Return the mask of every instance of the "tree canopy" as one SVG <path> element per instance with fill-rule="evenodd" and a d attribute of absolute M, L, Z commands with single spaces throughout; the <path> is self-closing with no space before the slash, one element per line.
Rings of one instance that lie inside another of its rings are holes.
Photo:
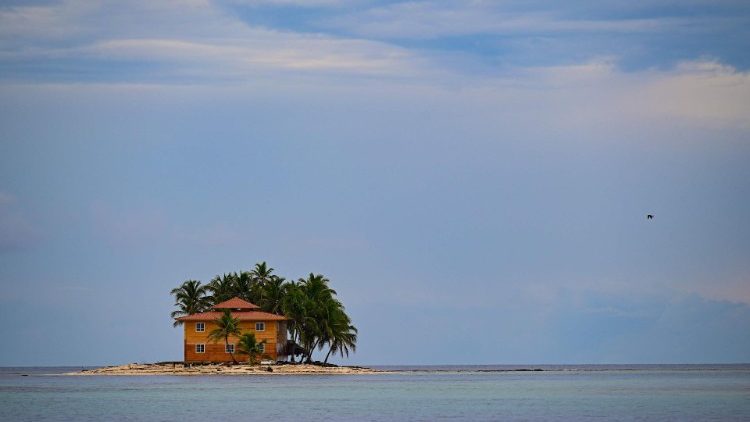
<path fill-rule="evenodd" d="M 216 304 L 235 297 L 239 297 L 257 305 L 265 312 L 283 315 L 290 319 L 287 325 L 288 334 L 294 350 L 302 348 L 302 361 L 309 363 L 313 361 L 314 350 L 325 351 L 324 362 L 327 362 L 331 354 L 338 354 L 343 357 L 356 350 L 357 330 L 327 278 L 320 274 L 310 273 L 307 277 L 296 280 L 288 280 L 275 274 L 273 269 L 264 262 L 259 262 L 249 271 L 233 272 L 215 276 L 205 286 L 196 280 L 189 280 L 171 291 L 175 298 L 175 305 L 178 309 L 172 312 L 172 318 L 206 311 Z M 227 334 L 225 327 L 221 334 L 217 333 L 215 338 L 226 342 L 229 335 L 241 336 L 239 332 Z M 241 337 L 249 342 L 243 346 L 241 341 L 239 347 L 249 346 L 248 352 L 254 350 L 249 338 Z M 227 314 L 218 319 L 231 329 L 231 321 L 226 320 Z"/>
<path fill-rule="evenodd" d="M 171 317 L 175 318 L 200 312 L 206 309 L 212 305 L 210 297 L 207 294 L 208 290 L 207 286 L 202 286 L 200 281 L 194 280 L 187 280 L 180 286 L 171 290 L 171 294 L 175 297 L 175 305 L 178 309 L 171 313 Z M 173 326 L 181 325 L 182 321 L 175 320 Z"/>

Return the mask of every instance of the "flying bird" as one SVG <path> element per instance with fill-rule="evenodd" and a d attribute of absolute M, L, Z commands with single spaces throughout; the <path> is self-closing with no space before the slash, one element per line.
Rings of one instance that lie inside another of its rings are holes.
<path fill-rule="evenodd" d="M 648 214 L 646 218 L 649 220 L 654 218 L 654 216 L 650 214 Z"/>

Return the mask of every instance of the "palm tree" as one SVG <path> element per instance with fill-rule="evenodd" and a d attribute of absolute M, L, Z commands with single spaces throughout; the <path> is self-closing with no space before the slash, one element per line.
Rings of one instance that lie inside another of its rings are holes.
<path fill-rule="evenodd" d="M 236 296 L 257 304 L 265 311 L 288 316 L 287 329 L 291 340 L 287 346 L 296 351 L 302 350 L 302 361 L 310 363 L 315 349 L 322 350 L 328 347 L 324 362 L 328 361 L 329 357 L 338 353 L 343 357 L 356 350 L 357 330 L 353 325 L 342 304 L 336 297 L 336 291 L 329 286 L 329 280 L 322 275 L 311 273 L 305 278 L 287 282 L 284 278 L 273 274 L 274 269 L 270 267 L 264 262 L 258 262 L 251 271 L 234 272 L 215 276 L 206 286 L 201 286 L 199 281 L 189 280 L 170 292 L 176 297 L 176 305 L 180 309 L 172 313 L 173 317 L 204 311 L 214 305 Z M 212 332 L 214 342 L 223 338 L 228 347 L 228 336 L 240 336 L 239 323 L 230 313 L 226 313 L 217 320 L 218 328 Z M 292 353 L 292 363 L 296 359 Z M 232 360 L 236 362 L 232 352 Z"/>
<path fill-rule="evenodd" d="M 277 314 L 281 313 L 286 287 L 285 278 L 272 275 L 266 284 L 262 288 L 262 293 L 261 298 L 258 304 L 263 311 Z"/>
<path fill-rule="evenodd" d="M 238 274 L 234 274 L 233 285 L 232 287 L 233 295 L 241 298 L 252 303 L 257 303 L 257 299 L 254 295 L 255 290 L 254 286 L 255 282 L 250 272 L 242 271 Z"/>
<path fill-rule="evenodd" d="M 253 364 L 257 361 L 257 356 L 261 354 L 262 352 L 260 345 L 265 344 L 265 340 L 257 342 L 254 333 L 244 333 L 240 338 L 238 344 L 238 349 L 240 353 L 248 355 L 248 363 Z"/>
<path fill-rule="evenodd" d="M 336 292 L 328 286 L 329 280 L 322 275 L 310 273 L 307 279 L 299 279 L 299 285 L 304 297 L 303 304 L 304 311 L 302 320 L 298 321 L 297 320 L 301 344 L 306 351 L 305 362 L 312 363 L 312 353 L 316 347 L 321 348 L 328 337 L 330 317 L 333 309 L 341 306 L 340 302 L 335 298 Z"/>
<path fill-rule="evenodd" d="M 180 286 L 171 290 L 170 294 L 175 296 L 175 304 L 179 309 L 172 312 L 171 316 L 173 319 L 178 317 L 202 312 L 210 306 L 210 302 L 207 296 L 207 286 L 202 286 L 200 281 L 194 280 L 187 280 Z M 175 320 L 172 326 L 176 327 L 182 324 L 182 321 Z"/>
<path fill-rule="evenodd" d="M 225 343 L 225 350 L 229 349 L 228 344 L 229 346 L 228 340 L 229 336 L 241 336 L 240 324 L 239 320 L 233 317 L 228 309 L 225 309 L 221 317 L 214 321 L 217 327 L 208 334 L 208 339 L 214 342 L 217 342 L 223 339 Z M 237 364 L 233 351 L 230 353 L 233 363 Z"/>
<path fill-rule="evenodd" d="M 274 270 L 273 268 L 268 267 L 265 261 L 258 263 L 256 263 L 254 268 L 250 272 L 254 279 L 262 286 L 270 279 Z"/>
<path fill-rule="evenodd" d="M 301 343 L 301 333 L 306 317 L 306 308 L 305 304 L 306 298 L 303 291 L 298 283 L 291 281 L 285 285 L 284 291 L 285 293 L 282 299 L 281 309 L 284 315 L 291 320 L 287 321 L 287 326 L 291 339 L 295 346 L 293 350 L 295 350 L 297 344 Z M 295 356 L 293 352 L 291 358 L 293 363 L 295 360 Z"/>
<path fill-rule="evenodd" d="M 264 260 L 264 262 L 256 263 L 253 269 L 249 271 L 249 275 L 252 279 L 251 288 L 251 294 L 252 298 L 251 302 L 259 305 L 263 300 L 265 285 L 271 280 L 274 269 L 269 267 Z"/>
<path fill-rule="evenodd" d="M 230 299 L 235 296 L 237 273 L 226 273 L 221 276 L 217 275 L 206 285 L 207 289 L 211 294 L 209 298 L 214 305 Z"/>
<path fill-rule="evenodd" d="M 312 299 L 321 302 L 323 302 L 336 295 L 336 291 L 332 289 L 328 286 L 329 280 L 322 275 L 310 273 L 307 279 L 299 279 L 299 282 L 307 296 Z"/>
<path fill-rule="evenodd" d="M 329 350 L 324 360 L 324 365 L 328 361 L 330 354 L 338 352 L 343 357 L 348 356 L 350 352 L 356 351 L 357 329 L 352 325 L 349 317 L 344 311 L 343 306 L 339 306 L 332 314 L 328 325 L 328 329 L 326 333 L 326 341 L 329 346 Z"/>
<path fill-rule="evenodd" d="M 358 330 L 353 325 L 349 325 L 346 331 L 341 333 L 332 341 L 329 353 L 333 352 L 334 353 L 338 352 L 341 357 L 348 357 L 349 353 L 356 351 L 356 343 Z M 328 355 L 327 355 L 323 363 L 327 363 Z"/>

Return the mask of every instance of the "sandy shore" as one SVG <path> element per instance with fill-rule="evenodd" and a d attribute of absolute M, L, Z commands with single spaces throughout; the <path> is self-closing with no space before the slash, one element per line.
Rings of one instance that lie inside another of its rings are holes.
<path fill-rule="evenodd" d="M 97 375 L 130 376 L 137 375 L 182 375 L 186 376 L 195 375 L 287 375 L 310 374 L 333 374 L 340 375 L 375 374 L 389 373 L 387 371 L 382 371 L 361 367 L 340 366 L 322 367 L 324 366 L 302 364 L 296 365 L 251 365 L 247 364 L 231 365 L 216 364 L 198 365 L 185 365 L 181 363 L 135 364 L 105 367 L 68 373 L 64 375 L 86 376 Z"/>

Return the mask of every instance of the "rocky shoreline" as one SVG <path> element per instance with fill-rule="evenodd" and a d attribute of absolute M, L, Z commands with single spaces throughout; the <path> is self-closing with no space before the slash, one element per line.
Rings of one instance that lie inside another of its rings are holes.
<path fill-rule="evenodd" d="M 235 365 L 219 364 L 188 364 L 173 362 L 175 363 L 164 363 L 142 364 L 135 363 L 117 366 L 110 366 L 67 373 L 64 375 L 87 376 L 101 375 L 124 376 L 153 375 L 178 375 L 182 376 L 201 375 L 299 375 L 303 374 L 324 375 L 347 375 L 380 374 L 389 373 L 389 371 L 382 371 L 364 367 L 350 366 L 326 366 L 310 364 L 285 364 L 259 365 L 239 364 Z"/>

